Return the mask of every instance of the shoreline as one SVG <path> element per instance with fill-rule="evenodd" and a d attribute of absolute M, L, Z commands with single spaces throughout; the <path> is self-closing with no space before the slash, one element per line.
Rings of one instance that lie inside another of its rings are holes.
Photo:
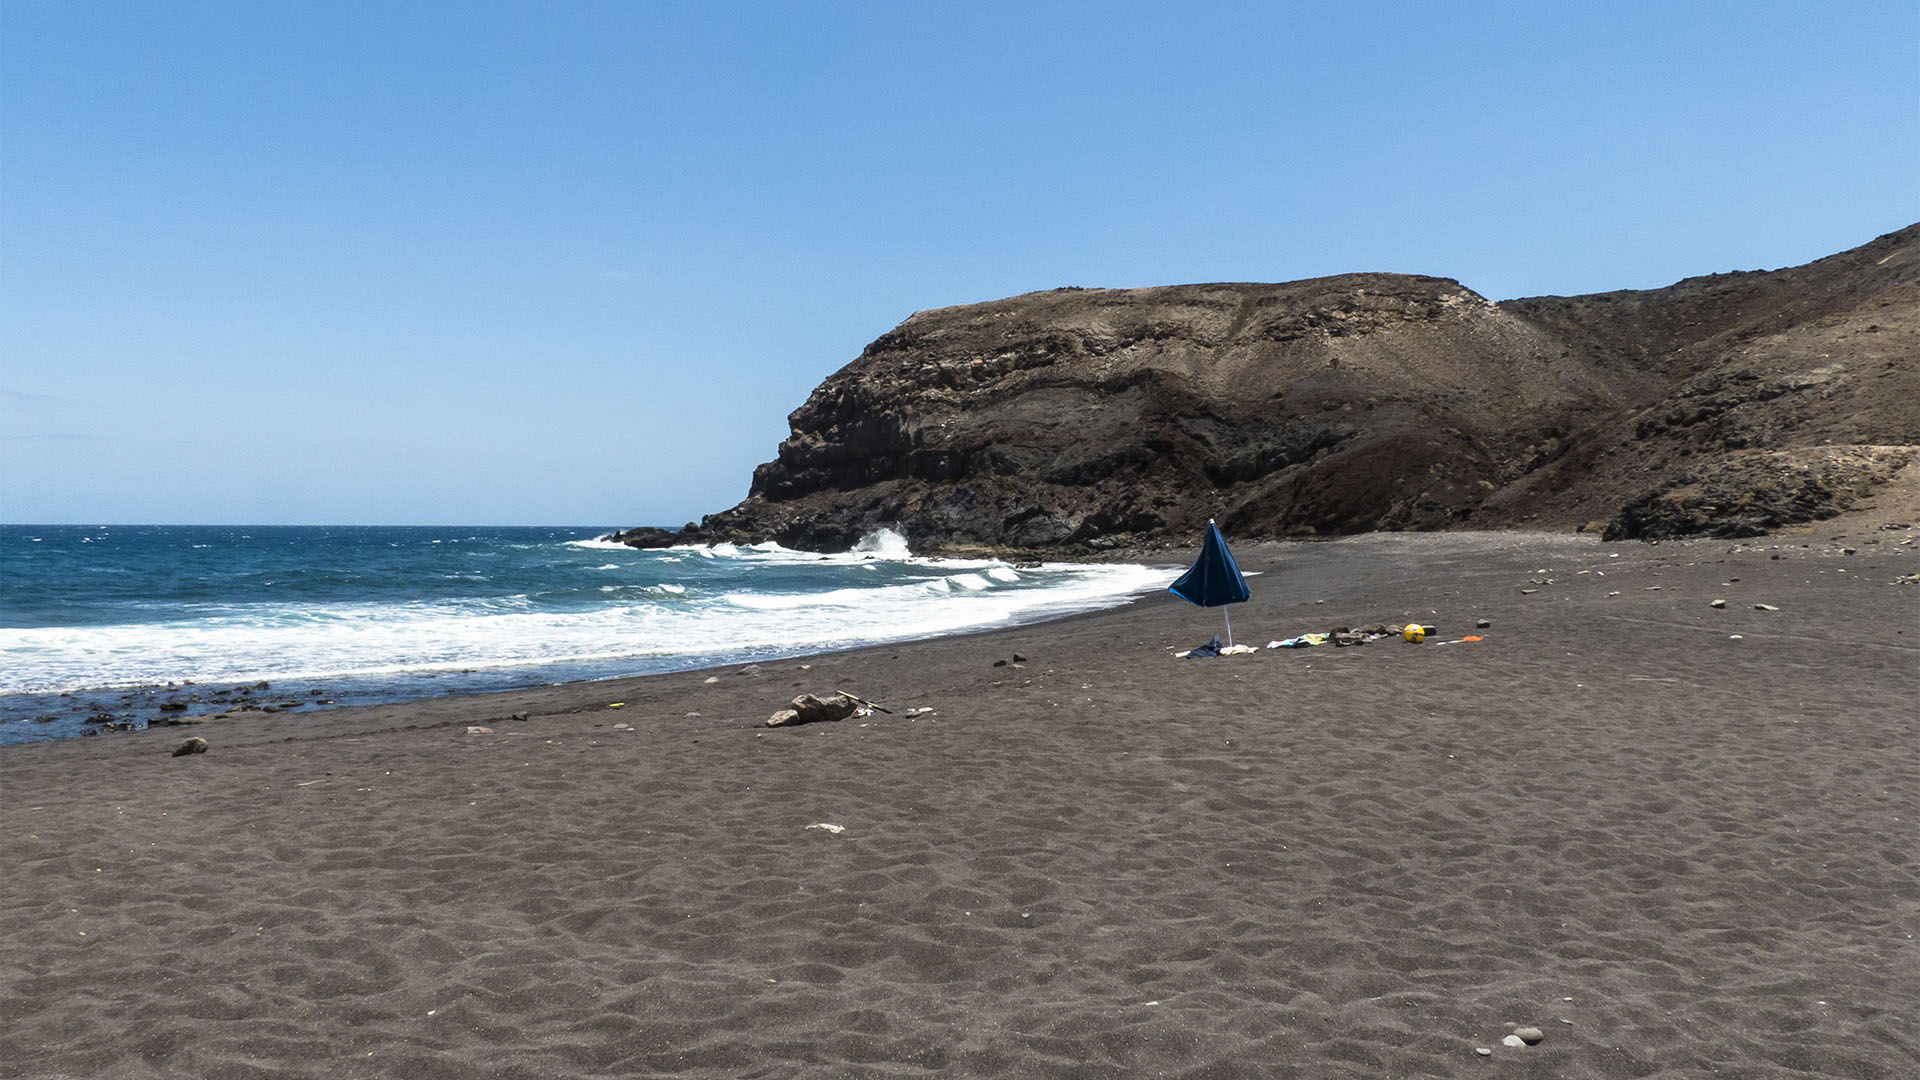
<path fill-rule="evenodd" d="M 137 694 L 152 699 L 144 708 L 156 718 L 144 727 L 114 729 L 112 736 L 170 735 L 179 738 L 206 733 L 201 728 L 217 726 L 238 733 L 254 722 L 310 719 L 318 723 L 366 710 L 396 711 L 429 704 L 470 702 L 484 711 L 487 701 L 532 707 L 551 701 L 615 696 L 600 691 L 605 688 L 624 689 L 647 685 L 653 681 L 759 669 L 766 665 L 802 665 L 817 659 L 916 646 L 936 646 L 945 642 L 1015 633 L 1029 628 L 1071 623 L 1124 611 L 1157 595 L 1158 590 L 1137 595 L 1109 607 L 1049 616 L 1002 626 L 988 626 L 884 642 L 752 659 L 727 659 L 669 670 L 539 683 L 496 690 L 467 690 L 411 696 L 389 701 L 339 705 L 331 701 L 313 702 L 316 707 L 293 710 L 249 710 L 226 713 L 184 713 L 174 717 L 157 709 L 161 697 L 178 697 L 187 689 L 246 688 L 245 684 L 199 684 L 191 682 L 106 687 L 69 693 L 102 697 Z M 320 693 L 307 684 L 337 682 L 354 676 L 273 679 L 268 697 Z M 79 741 L 88 734 L 0 743 L 0 760 L 12 748 Z M 270 734 L 273 741 L 300 737 L 294 730 L 276 730 Z M 446 672 L 410 673 L 407 680 L 423 682 Z M 295 684 L 295 688 L 282 695 L 276 684 Z"/>
<path fill-rule="evenodd" d="M 307 737 L 297 728 L 286 728 L 280 721 L 350 722 L 353 731 L 377 730 L 357 721 L 355 714 L 400 715 L 417 709 L 454 716 L 466 709 L 503 716 L 547 707 L 565 715 L 594 710 L 600 698 L 647 697 L 646 687 L 700 683 L 719 674 L 754 676 L 768 669 L 803 670 L 813 661 L 834 658 L 870 660 L 873 653 L 936 650 L 946 644 L 1008 636 L 1031 645 L 1024 632 L 1126 615 L 1147 605 L 1168 604 L 1193 613 L 1193 640 L 1166 646 L 1168 655 L 1207 641 L 1217 631 L 1219 612 L 1196 608 L 1155 589 L 1113 606 L 1017 623 L 788 656 L 746 660 L 733 659 L 671 670 L 552 682 L 496 690 L 452 691 L 363 704 L 335 705 L 274 713 L 189 714 L 169 722 L 164 717 L 147 727 L 116 730 L 107 742 L 126 742 L 126 735 L 180 739 L 216 729 L 245 741 L 287 741 Z M 1372 547 L 1417 552 L 1423 548 L 1462 549 L 1474 554 L 1535 550 L 1576 551 L 1591 547 L 1603 559 L 1633 552 L 1658 563 L 1675 553 L 1724 551 L 1775 554 L 1796 549 L 1823 558 L 1837 555 L 1852 544 L 1889 537 L 1876 526 L 1843 521 L 1819 532 L 1830 535 L 1824 543 L 1794 542 L 1815 532 L 1806 526 L 1762 538 L 1685 540 L 1661 543 L 1604 544 L 1594 533 L 1509 530 L 1373 533 L 1350 537 L 1271 540 L 1238 545 L 1235 555 L 1255 586 L 1255 602 L 1233 607 L 1238 613 L 1254 609 L 1270 581 L 1281 581 L 1290 558 L 1321 548 L 1345 553 Z M 1356 616 L 1344 622 L 1302 612 L 1295 629 L 1278 637 L 1381 620 Z M 158 699 L 195 683 L 102 688 L 97 694 L 139 693 Z M 1146 566 L 1184 567 L 1197 553 L 1197 547 L 1157 552 L 1173 559 L 1141 562 Z M 0 744 L 0 757 L 20 747 L 79 742 L 81 735 Z M 1241 644 L 1266 645 L 1264 630 L 1242 628 L 1235 637 Z M 1440 638 L 1456 637 L 1471 631 L 1443 625 Z M 1397 613 L 1405 620 L 1419 621 L 1421 612 L 1408 608 Z M 424 682 L 443 673 L 423 673 L 410 681 Z M 265 721 L 257 740 L 246 728 Z M 1920 531 L 1914 531 L 1913 551 L 1920 555 Z M 1888 538 L 1897 543 L 1911 534 L 1899 531 Z M 1920 588 L 1912 595 L 1920 615 Z M 311 737 L 327 738 L 333 733 L 321 730 Z M 286 681 L 321 682 L 344 677 Z"/>
<path fill-rule="evenodd" d="M 1908 1077 L 1920 1061 L 1920 971 L 1912 964 L 1913 838 L 1920 833 L 1920 592 L 1905 532 L 1831 539 L 1825 531 L 1751 541 L 1612 545 L 1556 534 L 1386 534 L 1344 541 L 1236 546 L 1255 598 L 1232 613 L 1242 643 L 1398 618 L 1438 625 L 1436 638 L 1187 661 L 1171 656 L 1219 632 L 1221 615 L 1163 594 L 1062 620 L 751 665 L 343 710 L 316 721 L 200 725 L 208 751 L 175 759 L 181 728 L 0 749 L 0 941 L 13 959 L 0 1058 L 23 1075 L 902 1076 L 1117 1075 L 1485 1077 L 1488 1067 L 1552 1076 L 1695 1075 Z M 894 712 L 771 730 L 763 722 L 793 694 L 846 689 Z M 1514 1026 L 1542 1029 L 1538 1045 L 1504 1045 Z"/>

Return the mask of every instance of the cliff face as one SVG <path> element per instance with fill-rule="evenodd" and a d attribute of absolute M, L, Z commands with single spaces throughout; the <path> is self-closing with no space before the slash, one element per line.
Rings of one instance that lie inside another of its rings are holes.
<path fill-rule="evenodd" d="M 900 530 L 918 551 L 990 549 L 1069 554 L 1189 542 L 1209 516 L 1235 537 L 1303 536 L 1464 525 L 1561 527 L 1608 519 L 1610 535 L 1746 534 L 1830 513 L 1913 457 L 1920 430 L 1920 225 L 1801 268 L 1688 279 L 1666 289 L 1492 303 L 1448 279 L 1364 273 L 1283 284 L 1218 284 L 1123 290 L 1061 290 L 915 314 L 825 381 L 790 418 L 792 432 L 741 503 L 679 533 L 640 529 L 619 536 L 635 544 L 772 539 L 799 549 L 841 550 L 880 526 Z"/>

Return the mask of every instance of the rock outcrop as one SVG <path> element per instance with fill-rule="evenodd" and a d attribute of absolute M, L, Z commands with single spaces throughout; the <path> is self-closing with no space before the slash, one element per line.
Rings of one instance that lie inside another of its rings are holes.
<path fill-rule="evenodd" d="M 1282 284 L 1217 284 L 1119 290 L 1064 289 L 915 314 L 825 381 L 790 418 L 792 432 L 739 505 L 680 530 L 637 529 L 615 537 L 639 545 L 768 539 L 806 550 L 842 550 L 881 526 L 902 532 L 916 551 L 1082 554 L 1189 543 L 1210 516 L 1235 537 L 1289 537 L 1464 526 L 1566 527 L 1606 520 L 1608 536 L 1746 535 L 1830 515 L 1913 461 L 1920 440 L 1920 224 L 1804 267 L 1687 279 L 1665 289 L 1491 302 L 1449 279 L 1362 273 Z"/>

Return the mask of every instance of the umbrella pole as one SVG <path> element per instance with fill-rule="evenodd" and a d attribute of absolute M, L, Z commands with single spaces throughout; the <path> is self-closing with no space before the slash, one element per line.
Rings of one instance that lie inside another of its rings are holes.
<path fill-rule="evenodd" d="M 1226 628 L 1227 644 L 1230 648 L 1233 645 L 1232 638 L 1230 616 L 1229 609 L 1223 605 L 1222 610 Z"/>

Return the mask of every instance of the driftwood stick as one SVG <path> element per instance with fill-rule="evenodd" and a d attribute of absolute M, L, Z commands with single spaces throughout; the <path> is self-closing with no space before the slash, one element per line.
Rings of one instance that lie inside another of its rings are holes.
<path fill-rule="evenodd" d="M 892 715 L 892 711 L 876 703 L 843 690 L 835 690 L 838 694 L 882 713 Z"/>

